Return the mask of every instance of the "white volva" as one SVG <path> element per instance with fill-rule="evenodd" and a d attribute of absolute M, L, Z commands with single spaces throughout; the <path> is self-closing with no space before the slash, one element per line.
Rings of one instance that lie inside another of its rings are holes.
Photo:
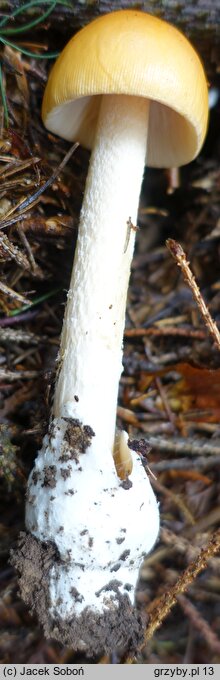
<path fill-rule="evenodd" d="M 49 577 L 50 607 L 51 615 L 67 619 L 74 614 L 80 615 L 87 606 L 99 612 L 116 603 L 115 580 L 120 593 L 128 594 L 133 604 L 135 587 L 143 555 L 150 551 L 158 535 L 159 517 L 157 502 L 139 455 L 132 451 L 133 469 L 128 481 L 124 483 L 117 475 L 112 455 L 114 443 L 118 385 L 122 369 L 122 343 L 125 320 L 126 300 L 135 233 L 127 224 L 129 217 L 135 226 L 147 145 L 148 101 L 141 98 L 118 95 L 103 96 L 82 209 L 77 246 L 63 327 L 52 417 L 53 423 L 51 433 L 46 436 L 29 480 L 26 514 L 26 526 L 40 541 L 54 541 L 62 559 L 51 568 Z M 91 445 L 73 458 L 69 452 L 71 438 L 67 429 L 76 418 L 89 433 L 92 427 Z M 52 484 L 45 482 L 45 469 L 52 474 Z"/>

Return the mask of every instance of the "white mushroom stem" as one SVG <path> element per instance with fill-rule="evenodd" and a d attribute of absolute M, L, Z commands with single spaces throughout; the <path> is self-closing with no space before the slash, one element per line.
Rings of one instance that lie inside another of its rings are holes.
<path fill-rule="evenodd" d="M 129 595 L 132 604 L 142 556 L 152 548 L 158 533 L 158 506 L 138 453 L 133 455 L 133 469 L 126 486 L 117 475 L 112 457 L 115 428 L 118 385 L 122 367 L 122 346 L 127 292 L 135 235 L 132 229 L 129 234 L 128 218 L 136 225 L 139 196 L 145 162 L 148 120 L 148 100 L 140 98 L 123 96 L 103 96 L 94 149 L 92 154 L 81 216 L 77 246 L 63 328 L 59 361 L 60 367 L 55 389 L 52 427 L 45 439 L 29 481 L 26 521 L 27 527 L 40 541 L 52 541 L 58 549 L 61 560 L 54 564 L 49 573 L 50 615 L 65 620 L 75 615 L 80 616 L 87 607 L 100 614 L 118 604 L 118 595 Z M 88 425 L 95 432 L 93 437 L 90 431 Z M 127 443 L 123 434 L 123 446 Z M 76 421 L 82 424 L 81 430 Z"/>
<path fill-rule="evenodd" d="M 103 96 L 93 152 L 91 158 L 81 214 L 77 245 L 62 334 L 60 352 L 60 371 L 55 391 L 54 406 L 54 415 L 77 417 L 84 423 L 90 423 L 94 430 L 96 436 L 94 445 L 103 465 L 103 446 L 105 451 L 112 451 L 114 437 L 119 379 L 122 371 L 122 346 L 128 285 L 134 245 L 135 233 L 127 224 L 130 216 L 132 224 L 136 225 L 140 191 L 145 163 L 149 107 L 148 100 L 142 98 L 118 95 Z"/>

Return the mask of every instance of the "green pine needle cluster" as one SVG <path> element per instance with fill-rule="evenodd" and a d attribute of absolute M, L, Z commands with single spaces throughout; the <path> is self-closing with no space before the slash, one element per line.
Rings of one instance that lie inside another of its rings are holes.
<path fill-rule="evenodd" d="M 17 36 L 28 31 L 44 21 L 51 13 L 57 4 L 68 6 L 69 5 L 68 0 L 30 0 L 17 8 L 10 14 L 5 15 L 0 21 L 0 44 L 9 46 L 14 49 L 18 49 L 23 54 L 29 57 L 33 57 L 36 59 L 53 59 L 58 56 L 58 52 L 44 53 L 42 54 L 31 51 L 25 48 L 21 45 L 18 46 L 14 40 Z M 9 123 L 7 100 L 5 91 L 1 63 L 0 66 L 0 95 L 4 112 L 5 126 L 8 127 Z M 40 15 L 28 21 L 21 26 L 16 26 L 16 18 L 26 12 L 26 13 L 38 7 L 40 11 Z M 46 6 L 48 7 L 42 12 L 42 6 Z M 14 36 L 11 41 L 10 36 Z"/>

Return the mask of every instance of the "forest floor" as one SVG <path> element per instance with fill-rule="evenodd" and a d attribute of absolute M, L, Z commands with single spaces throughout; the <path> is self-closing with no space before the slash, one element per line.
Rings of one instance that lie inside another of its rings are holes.
<path fill-rule="evenodd" d="M 217 89 L 217 99 L 210 115 L 210 125 L 206 143 L 198 159 L 178 173 L 173 171 L 146 170 L 141 197 L 136 245 L 129 290 L 124 345 L 124 370 L 120 384 L 118 411 L 118 426 L 128 430 L 130 439 L 143 438 L 147 441 L 149 474 L 160 503 L 161 531 L 157 544 L 144 563 L 137 597 L 138 605 L 150 614 L 146 643 L 136 654 L 137 663 L 220 663 L 220 538 L 218 529 L 220 518 L 220 349 L 217 329 L 208 328 L 201 314 L 201 301 L 196 301 L 185 275 L 173 258 L 166 244 L 180 243 L 214 322 L 220 327 L 220 125 L 219 74 L 212 83 Z M 41 121 L 40 108 L 49 66 L 48 60 L 31 58 L 6 45 L 2 49 L 2 84 L 8 104 L 0 107 L 0 248 L 1 265 L 0 286 L 0 367 L 1 401 L 0 450 L 1 519 L 0 526 L 0 663 L 82 663 L 85 659 L 70 649 L 44 639 L 41 627 L 20 600 L 17 575 L 8 561 L 9 551 L 23 527 L 26 481 L 47 426 L 53 389 L 56 358 L 77 233 L 78 220 L 90 154 L 79 146 L 67 162 L 68 144 L 46 132 Z M 26 48 L 42 52 L 46 42 L 38 44 L 33 31 L 21 36 Z M 90 663 L 125 663 L 132 660 L 103 657 Z M 52 36 L 47 31 L 47 42 L 51 51 L 55 49 Z"/>

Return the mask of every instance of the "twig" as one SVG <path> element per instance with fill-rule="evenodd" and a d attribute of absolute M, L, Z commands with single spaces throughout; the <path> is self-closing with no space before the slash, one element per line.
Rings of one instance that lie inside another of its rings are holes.
<path fill-rule="evenodd" d="M 151 467 L 152 471 L 156 474 L 161 472 L 174 471 L 182 471 L 192 469 L 200 470 L 204 470 L 213 469 L 214 466 L 220 464 L 220 454 L 205 456 L 199 456 L 189 462 L 189 459 L 185 458 L 181 458 L 174 460 L 162 460 L 155 463 L 151 463 Z"/>
<path fill-rule="evenodd" d="M 219 526 L 220 522 L 220 508 L 217 504 L 213 509 L 200 518 L 197 518 L 196 524 L 193 526 L 185 528 L 185 535 L 189 538 L 193 539 L 196 533 L 197 534 L 209 531 L 212 526 L 215 525 Z"/>
<path fill-rule="evenodd" d="M 176 430 L 176 420 L 175 416 L 170 407 L 168 398 L 167 397 L 166 392 L 159 377 L 156 376 L 154 380 L 156 386 L 159 394 L 161 398 L 164 410 L 172 426 L 174 431 Z"/>
<path fill-rule="evenodd" d="M 15 260 L 18 265 L 23 269 L 29 271 L 33 276 L 37 276 L 39 278 L 44 278 L 44 274 L 38 265 L 37 270 L 33 271 L 30 263 L 26 255 L 15 246 L 8 238 L 5 234 L 1 234 L 0 239 L 0 252 L 3 256 L 4 260 Z"/>
<path fill-rule="evenodd" d="M 10 383 L 15 382 L 21 380 L 31 380 L 35 378 L 39 377 L 40 373 L 39 371 L 31 371 L 27 370 L 17 371 L 12 371 L 5 369 L 1 368 L 0 371 L 0 382 L 5 382 Z"/>
<path fill-rule="evenodd" d="M 4 229 L 18 222 L 24 221 L 26 219 L 30 219 L 31 212 L 27 212 L 29 213 L 18 215 L 12 216 L 12 218 L 9 217 L 9 219 L 4 219 L 4 221 L 0 221 L 0 229 Z M 10 215 L 12 211 L 10 211 Z"/>
<path fill-rule="evenodd" d="M 0 328 L 0 343 L 5 344 L 12 343 L 28 345 L 39 345 L 41 342 L 46 340 L 46 336 L 40 337 L 28 331 L 24 331 L 20 329 L 15 330 L 10 328 L 4 329 Z"/>
<path fill-rule="evenodd" d="M 220 654 L 220 641 L 214 631 L 212 630 L 210 625 L 203 618 L 196 608 L 186 597 L 182 595 L 178 595 L 177 600 L 181 606 L 184 612 L 190 620 L 194 628 L 196 628 L 206 641 L 210 649 L 216 654 Z"/>
<path fill-rule="evenodd" d="M 158 437 L 151 435 L 147 434 L 147 442 L 152 449 L 167 453 L 168 451 L 178 455 L 200 456 L 201 454 L 206 455 L 220 455 L 220 443 L 219 439 L 211 439 L 207 441 L 207 439 L 201 437 L 200 439 L 190 437 L 184 438 L 166 438 Z"/>
<path fill-rule="evenodd" d="M 31 304 L 31 300 L 28 298 L 9 287 L 1 281 L 0 282 L 0 291 L 5 295 L 13 299 L 18 301 L 24 305 L 27 304 L 25 305 Z"/>
<path fill-rule="evenodd" d="M 33 194 L 32 194 L 25 199 L 22 198 L 16 206 L 13 206 L 4 218 L 0 223 L 0 228 L 2 229 L 14 222 L 8 220 L 9 216 L 16 212 L 15 219 L 14 221 L 17 221 L 23 217 L 25 217 L 24 213 L 30 210 L 30 206 L 32 209 L 39 201 L 41 196 L 54 182 L 57 177 L 63 169 L 68 162 L 75 151 L 79 145 L 77 142 L 73 144 L 65 155 L 61 162 L 46 182 Z M 20 213 L 22 213 L 22 217 L 20 217 Z"/>
<path fill-rule="evenodd" d="M 22 323 L 22 322 L 26 323 L 33 319 L 35 317 L 36 317 L 39 312 L 39 310 L 33 310 L 32 309 L 13 317 L 5 317 L 1 319 L 0 320 L 0 328 L 10 327 L 10 326 Z"/>
<path fill-rule="evenodd" d="M 80 143 L 76 142 L 70 148 L 64 157 L 59 165 L 50 177 L 34 194 L 30 196 L 22 202 L 18 208 L 19 212 L 25 210 L 38 200 L 42 193 L 51 186 L 59 174 L 63 169 L 77 148 L 78 148 L 79 144 Z"/>
<path fill-rule="evenodd" d="M 190 288 L 194 299 L 197 305 L 204 320 L 205 324 L 217 347 L 220 351 L 220 333 L 215 322 L 213 320 L 206 304 L 202 296 L 198 286 L 187 261 L 186 256 L 180 244 L 174 240 L 169 238 L 166 242 L 167 247 L 179 267 L 180 267 L 183 274 L 184 280 Z"/>
<path fill-rule="evenodd" d="M 157 601 L 156 606 L 149 613 L 148 623 L 144 635 L 144 641 L 137 650 L 137 652 L 141 652 L 147 643 L 147 641 L 151 639 L 156 631 L 170 612 L 172 608 L 178 601 L 178 596 L 188 588 L 202 570 L 206 569 L 208 560 L 214 556 L 220 549 L 220 530 L 217 530 L 212 536 L 206 548 L 202 549 L 197 557 L 190 564 L 174 585 L 167 590 Z M 134 663 L 134 657 L 128 656 L 123 663 L 130 664 Z"/>
<path fill-rule="evenodd" d="M 217 530 L 212 536 L 206 548 L 201 550 L 199 555 L 182 574 L 174 586 L 170 587 L 158 601 L 156 606 L 150 613 L 147 627 L 145 633 L 145 640 L 141 647 L 142 650 L 147 641 L 152 637 L 154 633 L 160 626 L 169 613 L 172 608 L 177 602 L 177 597 L 187 589 L 195 579 L 199 573 L 207 567 L 208 560 L 216 554 L 220 549 L 220 530 Z"/>
<path fill-rule="evenodd" d="M 150 328 L 131 328 L 125 329 L 124 337 L 132 337 L 157 336 L 171 336 L 191 338 L 199 339 L 203 340 L 206 336 L 203 330 L 174 327 L 165 326 L 160 328 L 155 326 Z"/>
<path fill-rule="evenodd" d="M 166 527 L 161 527 L 160 533 L 160 537 L 161 541 L 168 549 L 179 553 L 184 556 L 189 563 L 193 559 L 197 559 L 200 552 L 200 548 L 199 545 L 192 544 L 192 541 L 182 534 L 177 534 Z"/>
<path fill-rule="evenodd" d="M 41 159 L 37 157 L 32 157 L 27 160 L 23 161 L 21 161 L 16 159 L 14 162 L 8 163 L 8 165 L 0 169 L 0 176 L 1 182 L 5 180 L 7 177 L 17 173 L 23 171 L 27 168 L 40 162 Z"/>
<path fill-rule="evenodd" d="M 181 497 L 181 496 L 176 493 L 175 493 L 170 489 L 165 486 L 161 483 L 153 476 L 152 478 L 151 476 L 151 483 L 154 488 L 159 492 L 163 494 L 164 496 L 169 498 L 179 509 L 182 513 L 186 520 L 187 524 L 193 525 L 194 527 L 195 523 L 195 520 L 191 512 Z"/>
<path fill-rule="evenodd" d="M 36 264 L 32 250 L 28 240 L 23 230 L 23 223 L 17 225 L 17 231 L 20 237 L 22 245 L 23 245 L 26 250 L 28 254 L 28 258 L 33 272 L 37 274 L 38 269 L 38 265 Z"/>

